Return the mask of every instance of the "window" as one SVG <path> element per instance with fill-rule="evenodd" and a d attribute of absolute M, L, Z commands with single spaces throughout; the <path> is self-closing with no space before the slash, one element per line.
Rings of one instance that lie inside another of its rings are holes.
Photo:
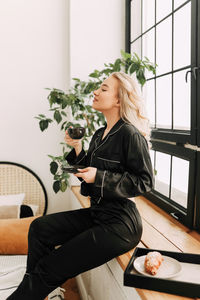
<path fill-rule="evenodd" d="M 143 60 L 145 56 L 158 65 L 155 77 L 151 72 L 146 72 L 147 81 L 143 89 L 143 93 L 147 104 L 152 131 L 151 139 L 152 147 L 150 153 L 155 172 L 155 189 L 148 194 L 148 198 L 190 228 L 200 228 L 200 189 L 198 181 L 200 181 L 200 106 L 197 100 L 200 96 L 200 81 L 199 77 L 200 63 L 200 3 L 196 0 L 185 1 L 181 0 L 126 0 L 126 52 L 136 52 Z"/>

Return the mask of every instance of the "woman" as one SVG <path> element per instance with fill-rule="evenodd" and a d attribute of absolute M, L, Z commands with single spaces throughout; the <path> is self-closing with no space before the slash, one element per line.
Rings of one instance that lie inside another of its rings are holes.
<path fill-rule="evenodd" d="M 137 245 L 140 240 L 142 232 L 142 225 L 141 218 L 132 197 L 151 191 L 153 184 L 153 174 L 148 145 L 149 131 L 148 119 L 144 116 L 144 104 L 137 92 L 135 83 L 131 77 L 122 72 L 115 72 L 108 77 L 94 93 L 93 108 L 103 113 L 107 122 L 106 126 L 97 130 L 92 139 L 87 154 L 82 148 L 81 140 L 72 140 L 66 131 L 65 142 L 74 148 L 67 156 L 67 161 L 71 164 L 77 164 L 86 166 L 74 175 L 81 180 L 81 193 L 90 197 L 92 207 L 89 208 L 51 214 L 38 218 L 32 222 L 29 231 L 29 246 L 27 264 L 27 271 L 22 282 L 18 288 L 8 299 L 13 300 L 42 300 L 53 290 L 67 280 L 81 273 L 103 264 L 111 259 L 128 251 Z"/>

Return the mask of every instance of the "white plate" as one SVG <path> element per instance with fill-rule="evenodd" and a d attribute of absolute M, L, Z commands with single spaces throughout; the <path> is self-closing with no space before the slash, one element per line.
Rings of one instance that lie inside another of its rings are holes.
<path fill-rule="evenodd" d="M 173 277 L 177 275 L 181 272 L 181 267 L 182 269 L 180 262 L 168 256 L 163 256 L 164 259 L 161 264 L 156 275 L 152 275 L 146 272 L 145 270 L 144 263 L 146 255 L 145 255 L 137 257 L 134 261 L 133 264 L 133 265 L 138 272 L 146 276 L 148 276 L 158 278 L 168 278 Z"/>

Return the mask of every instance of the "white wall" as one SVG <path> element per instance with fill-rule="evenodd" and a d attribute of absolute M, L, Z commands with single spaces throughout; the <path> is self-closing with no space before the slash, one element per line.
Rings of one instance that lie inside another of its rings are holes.
<path fill-rule="evenodd" d="M 63 0 L 8 0 L 0 2 L 0 35 L 1 39 L 0 46 L 0 160 L 11 161 L 23 164 L 32 169 L 41 179 L 46 187 L 49 199 L 49 207 L 48 212 L 66 209 L 68 192 L 55 194 L 52 189 L 52 176 L 49 171 L 49 164 L 50 160 L 46 154 L 58 155 L 62 152 L 58 142 L 63 141 L 63 135 L 56 125 L 49 130 L 42 133 L 39 128 L 38 121 L 33 117 L 40 113 L 46 113 L 49 108 L 46 98 L 49 92 L 43 89 L 47 87 L 64 89 L 68 88 L 69 80 L 69 1 Z"/>
<path fill-rule="evenodd" d="M 114 62 L 116 58 L 120 57 L 120 50 L 125 48 L 125 0 L 71 0 L 70 13 L 71 17 L 70 24 L 70 41 L 71 63 L 71 77 L 78 77 L 84 80 L 88 79 L 88 75 L 95 69 L 101 70 L 104 66 L 104 63 Z"/>
<path fill-rule="evenodd" d="M 47 190 L 49 201 L 48 213 L 68 209 L 68 192 L 55 194 L 52 189 L 53 176 L 49 173 L 49 166 L 50 160 L 46 154 L 61 155 L 61 148 L 58 143 L 63 141 L 63 134 L 56 125 L 51 125 L 51 129 L 42 133 L 34 116 L 40 113 L 48 114 L 49 105 L 46 98 L 48 94 L 44 87 L 66 89 L 70 86 L 70 78 L 77 77 L 84 79 L 88 79 L 88 74 L 94 70 L 103 68 L 105 63 L 113 62 L 116 58 L 120 57 L 120 50 L 125 48 L 125 0 L 14 0 L 0 1 L 0 34 L 1 38 L 0 53 L 0 160 L 17 162 L 25 165 L 34 171 L 42 180 Z"/>
<path fill-rule="evenodd" d="M 101 70 L 104 68 L 104 63 L 113 63 L 118 57 L 122 57 L 120 53 L 121 49 L 125 50 L 125 0 L 71 0 L 70 5 L 70 60 L 71 78 L 76 77 L 80 78 L 82 80 L 87 80 L 89 79 L 88 75 L 96 69 Z M 71 179 L 71 185 L 79 185 L 80 183 L 72 174 Z"/>

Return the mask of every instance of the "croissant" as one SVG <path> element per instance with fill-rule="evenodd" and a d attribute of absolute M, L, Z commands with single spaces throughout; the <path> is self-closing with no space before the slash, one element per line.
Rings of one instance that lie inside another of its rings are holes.
<path fill-rule="evenodd" d="M 146 272 L 152 275 L 156 275 L 157 272 L 161 264 L 164 259 L 160 253 L 156 251 L 152 251 L 148 253 L 145 258 L 144 265 Z"/>

